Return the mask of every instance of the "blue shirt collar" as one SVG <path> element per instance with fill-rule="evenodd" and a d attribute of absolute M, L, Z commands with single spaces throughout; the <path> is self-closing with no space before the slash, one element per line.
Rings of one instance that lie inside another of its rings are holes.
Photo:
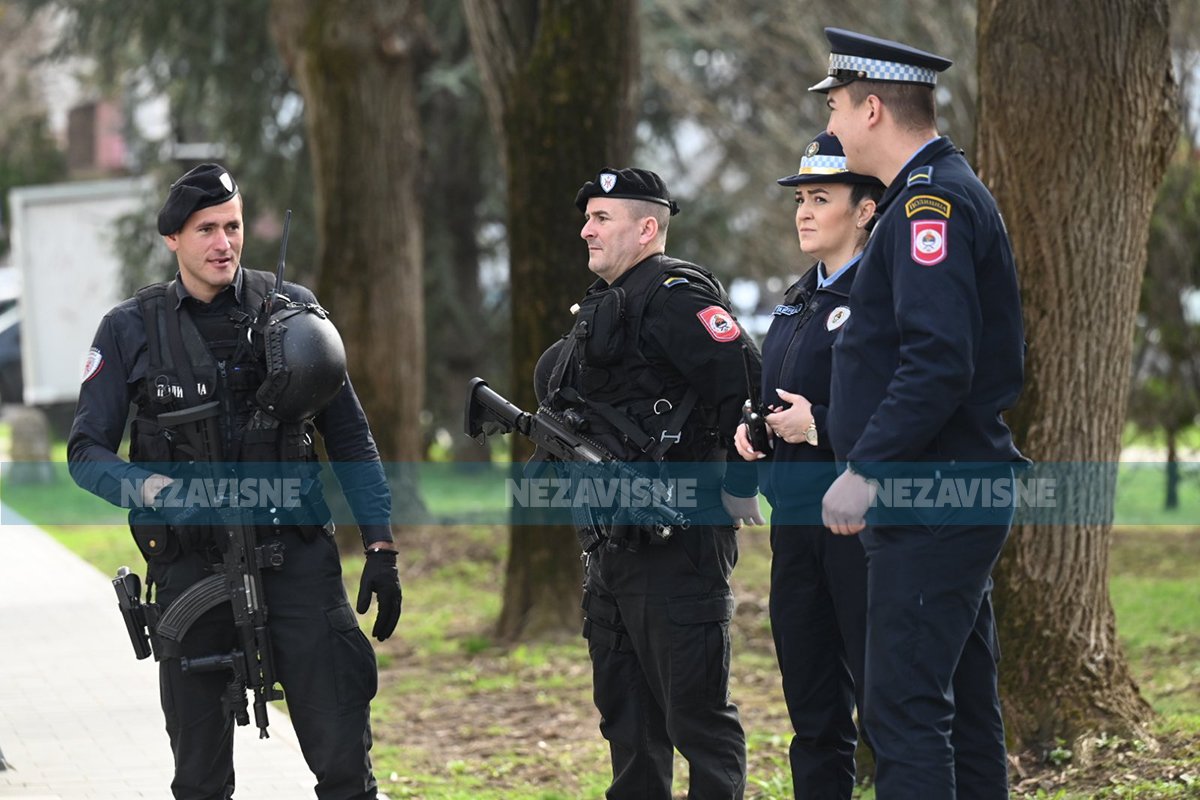
<path fill-rule="evenodd" d="M 827 267 L 822 263 L 822 269 L 817 272 L 817 288 L 821 289 L 833 284 L 848 270 L 861 259 L 863 253 L 859 252 L 834 273 L 826 277 L 822 277 L 822 273 L 827 271 Z"/>

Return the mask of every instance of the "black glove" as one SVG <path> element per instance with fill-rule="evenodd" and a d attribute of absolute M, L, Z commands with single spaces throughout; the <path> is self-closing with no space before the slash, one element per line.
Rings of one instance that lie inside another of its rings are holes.
<path fill-rule="evenodd" d="M 372 634 L 378 641 L 383 641 L 391 636 L 401 615 L 402 599 L 402 591 L 396 563 L 398 554 L 393 550 L 382 549 L 367 551 L 357 599 L 357 612 L 364 615 L 370 607 L 372 593 L 378 597 L 377 615 Z"/>

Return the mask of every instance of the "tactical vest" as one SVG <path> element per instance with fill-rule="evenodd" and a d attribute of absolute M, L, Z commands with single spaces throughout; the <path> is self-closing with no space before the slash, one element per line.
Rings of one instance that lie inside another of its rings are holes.
<path fill-rule="evenodd" d="M 600 280 L 592 285 L 579 305 L 576 317 L 550 377 L 546 402 L 553 410 L 573 412 L 583 423 L 583 432 L 607 447 L 618 457 L 628 460 L 664 460 L 669 449 L 671 460 L 705 460 L 717 442 L 716 411 L 698 403 L 698 392 L 677 372 L 652 364 L 641 349 L 642 319 L 650 303 L 671 277 L 681 277 L 713 294 L 713 299 L 728 307 L 728 297 L 719 281 L 702 267 L 660 254 L 644 261 L 614 287 Z"/>
<path fill-rule="evenodd" d="M 199 455 L 187 451 L 170 431 L 158 424 L 158 416 L 216 400 L 220 403 L 221 452 L 214 460 L 233 462 L 315 462 L 312 421 L 283 424 L 254 405 L 254 394 L 266 377 L 265 358 L 249 337 L 252 315 L 238 308 L 220 317 L 206 316 L 198 322 L 185 308 L 177 307 L 175 281 L 144 286 L 136 295 L 146 329 L 148 360 L 146 375 L 135 398 L 136 413 L 131 430 L 131 459 L 140 462 L 176 462 L 196 460 Z M 242 308 L 259 309 L 275 281 L 267 272 L 244 270 Z"/>

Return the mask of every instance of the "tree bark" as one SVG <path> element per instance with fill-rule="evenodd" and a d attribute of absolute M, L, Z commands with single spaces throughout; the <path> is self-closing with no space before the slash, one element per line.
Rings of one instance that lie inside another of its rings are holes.
<path fill-rule="evenodd" d="M 1072 740 L 1091 730 L 1134 731 L 1151 713 L 1132 678 L 1119 644 L 1107 581 L 1114 479 L 1129 389 L 1134 320 L 1145 262 L 1148 226 L 1155 195 L 1177 134 L 1176 102 L 1168 44 L 1167 0 L 1070 0 L 1051 6 L 1031 0 L 980 0 L 978 14 L 979 86 L 978 162 L 981 176 L 994 192 L 1011 231 L 1021 278 L 1028 349 L 1025 393 L 1009 419 L 1022 450 L 1035 460 L 1103 466 L 1088 472 L 1088 490 L 1103 521 L 1065 526 L 1017 525 L 996 574 L 996 601 L 1003 645 L 1012 656 L 1001 662 L 1001 687 L 1010 739 L 1023 746 L 1039 746 L 1060 737 Z"/>
<path fill-rule="evenodd" d="M 512 294 L 512 359 L 509 395 L 522 408 L 534 408 L 533 373 L 538 356 L 571 325 L 569 309 L 593 278 L 584 266 L 585 249 L 578 235 L 582 221 L 572 202 L 579 187 L 605 166 L 625 167 L 631 154 L 638 47 L 635 0 L 591 4 L 552 0 L 495 3 L 488 0 L 464 0 L 472 45 L 478 61 L 489 111 L 503 145 L 507 182 L 508 232 Z M 497 631 L 502 638 L 533 637 L 551 630 L 578 630 L 581 574 L 576 538 L 563 526 L 513 525 L 502 608 Z M 514 462 L 531 452 L 525 441 L 514 443 Z"/>
<path fill-rule="evenodd" d="M 346 345 L 349 373 L 366 412 L 383 460 L 408 466 L 393 473 L 394 505 L 401 520 L 421 510 L 411 469 L 422 457 L 419 417 L 423 406 L 425 342 L 422 273 L 422 206 L 420 200 L 422 140 L 416 87 L 426 41 L 421 2 L 374 0 L 272 0 L 272 33 L 302 92 L 313 165 L 318 236 L 318 296 L 329 309 Z"/>

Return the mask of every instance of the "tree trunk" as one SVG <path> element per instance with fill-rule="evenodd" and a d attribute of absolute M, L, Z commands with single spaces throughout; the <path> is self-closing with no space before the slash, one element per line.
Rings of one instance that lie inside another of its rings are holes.
<path fill-rule="evenodd" d="M 994 192 L 1011 231 L 1021 278 L 1028 349 L 1025 393 L 1009 419 L 1022 450 L 1035 460 L 1106 466 L 1089 472 L 1090 490 L 1105 521 L 1058 527 L 1017 525 L 997 569 L 996 601 L 1004 649 L 1014 655 L 1001 662 L 1001 687 L 1010 739 L 1031 747 L 1097 730 L 1134 731 L 1150 712 L 1132 678 L 1118 641 L 1107 584 L 1113 487 L 1129 386 L 1134 323 L 1152 205 L 1177 133 L 1166 0 L 1070 0 L 1051 6 L 1032 0 L 980 0 L 978 26 L 980 84 L 978 158 L 981 176 Z"/>
<path fill-rule="evenodd" d="M 1179 505 L 1179 495 L 1178 491 L 1180 479 L 1180 474 L 1177 449 L 1177 431 L 1169 428 L 1166 432 L 1167 448 L 1167 457 L 1165 466 L 1166 482 L 1166 490 L 1164 504 L 1164 509 L 1169 511 L 1177 509 Z"/>
<path fill-rule="evenodd" d="M 272 0 L 272 33 L 302 92 L 313 165 L 318 236 L 318 296 L 329 309 L 344 340 L 351 379 L 365 409 L 383 460 L 403 465 L 398 472 L 391 470 L 397 519 L 410 520 L 421 508 L 412 470 L 422 453 L 419 419 L 424 399 L 424 338 L 422 267 L 422 209 L 419 190 L 422 143 L 416 87 L 425 41 L 423 6 L 414 0 L 391 2 L 384 0 Z"/>
<path fill-rule="evenodd" d="M 538 356 L 571 325 L 569 309 L 593 278 L 585 267 L 585 249 L 578 235 L 583 221 L 572 203 L 579 187 L 605 166 L 625 167 L 631 154 L 638 47 L 635 0 L 615 0 L 600 5 L 556 0 L 495 3 L 488 0 L 465 0 L 473 49 L 479 62 L 488 107 L 503 143 L 507 181 L 508 233 L 512 295 L 512 358 L 510 396 L 522 408 L 534 408 L 533 373 Z M 577 542 L 571 531 L 560 526 L 513 525 L 498 635 L 504 638 L 532 637 L 549 630 L 578 630 L 581 572 Z M 524 458 L 531 450 L 520 440 L 514 446 L 513 460 Z"/>

